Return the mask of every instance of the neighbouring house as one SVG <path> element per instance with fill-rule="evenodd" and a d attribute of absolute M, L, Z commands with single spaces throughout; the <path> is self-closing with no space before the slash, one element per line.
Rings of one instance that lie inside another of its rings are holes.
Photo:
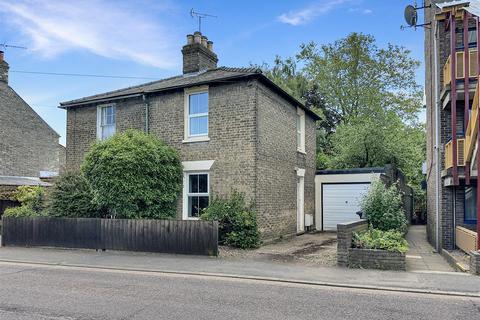
<path fill-rule="evenodd" d="M 183 191 L 179 198 L 177 214 L 178 219 L 198 219 L 200 210 L 208 206 L 213 196 L 227 196 L 234 189 L 244 193 L 255 204 L 262 239 L 266 241 L 303 232 L 305 228 L 305 214 L 314 215 L 316 138 L 315 129 L 318 116 L 267 78 L 258 68 L 217 67 L 218 58 L 213 49 L 213 43 L 199 32 L 187 36 L 187 43 L 183 48 L 183 75 L 61 103 L 60 107 L 67 110 L 67 146 L 66 161 L 67 169 L 78 169 L 87 151 L 94 141 L 106 139 L 114 134 L 131 128 L 145 131 L 158 137 L 179 151 L 184 169 Z"/>
<path fill-rule="evenodd" d="M 458 247 L 467 252 L 480 247 L 480 226 L 478 222 L 480 215 L 480 191 L 478 187 L 478 170 L 480 166 L 480 154 L 478 129 L 479 119 L 479 82 L 480 69 L 479 56 L 480 44 L 478 40 L 480 32 L 480 0 L 460 1 L 434 1 L 428 0 L 425 4 L 425 22 L 431 24 L 425 31 L 425 78 L 427 133 L 427 166 L 426 170 L 427 192 L 427 232 L 429 242 L 439 250 L 452 250 Z"/>
<path fill-rule="evenodd" d="M 316 195 L 315 226 L 317 230 L 326 231 L 337 231 L 337 225 L 341 223 L 348 223 L 354 221 L 360 220 L 361 204 L 362 197 L 367 193 L 372 182 L 379 179 L 387 185 L 395 183 L 401 192 L 404 207 L 407 220 L 411 223 L 414 205 L 413 192 L 412 188 L 407 185 L 403 173 L 392 165 L 387 165 L 384 167 L 376 167 L 337 169 L 318 170 L 315 179 L 315 189 Z"/>
<path fill-rule="evenodd" d="M 65 148 L 59 144 L 59 135 L 12 89 L 8 84 L 9 66 L 4 59 L 4 52 L 0 50 L 0 188 L 11 189 L 17 186 L 19 182 L 24 181 L 28 184 L 42 184 L 39 178 L 56 176 L 60 170 L 65 157 Z M 4 193 L 0 201 L 0 216 L 3 212 L 2 208 L 16 203 Z M 10 184 L 13 180 L 14 184 Z"/>

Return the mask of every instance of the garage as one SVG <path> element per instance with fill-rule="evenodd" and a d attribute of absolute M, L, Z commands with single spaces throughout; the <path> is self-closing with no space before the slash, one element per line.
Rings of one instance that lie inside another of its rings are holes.
<path fill-rule="evenodd" d="M 333 170 L 318 170 L 315 178 L 316 190 L 316 229 L 326 231 L 337 231 L 337 223 L 351 222 L 359 219 L 357 212 L 361 210 L 360 206 L 360 202 L 363 196 L 368 190 L 371 184 L 374 180 L 379 178 L 381 174 L 385 172 L 385 168 L 354 168 L 356 169 Z"/>

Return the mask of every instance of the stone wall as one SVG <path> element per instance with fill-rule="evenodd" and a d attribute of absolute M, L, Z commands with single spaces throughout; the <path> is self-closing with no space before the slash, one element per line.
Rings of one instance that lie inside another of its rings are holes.
<path fill-rule="evenodd" d="M 406 270 L 406 265 L 405 254 L 397 252 L 391 252 L 384 250 L 350 248 L 348 252 L 348 267 L 355 268 L 367 268 L 371 269 L 394 270 Z"/>
<path fill-rule="evenodd" d="M 470 273 L 471 273 L 475 275 L 480 275 L 480 251 L 471 251 L 470 256 Z"/>
<path fill-rule="evenodd" d="M 25 176 L 38 177 L 41 171 L 48 171 L 59 172 L 60 168 L 60 158 L 62 153 L 58 143 L 59 135 L 6 83 L 0 81 L 0 175 L 11 176 Z"/>
<path fill-rule="evenodd" d="M 348 266 L 349 254 L 349 250 L 352 246 L 352 238 L 354 232 L 360 232 L 368 230 L 368 225 L 366 220 L 361 220 L 348 223 L 342 223 L 337 225 L 337 264 L 344 267 Z"/>

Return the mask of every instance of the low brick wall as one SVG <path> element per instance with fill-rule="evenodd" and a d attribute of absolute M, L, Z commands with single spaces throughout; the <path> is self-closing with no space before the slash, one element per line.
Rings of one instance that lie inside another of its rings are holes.
<path fill-rule="evenodd" d="M 471 273 L 476 275 L 480 275 L 480 252 L 478 251 L 471 251 L 470 254 L 470 271 Z"/>
<path fill-rule="evenodd" d="M 348 262 L 349 250 L 352 246 L 352 240 L 353 232 L 358 232 L 365 231 L 369 228 L 366 220 L 361 220 L 348 223 L 342 223 L 337 225 L 337 264 L 344 267 L 348 266 Z"/>
<path fill-rule="evenodd" d="M 350 248 L 348 251 L 349 254 L 348 259 L 348 267 L 356 268 L 380 269 L 385 270 L 406 270 L 406 263 L 405 254 L 397 252 L 391 252 L 384 250 L 368 249 Z"/>

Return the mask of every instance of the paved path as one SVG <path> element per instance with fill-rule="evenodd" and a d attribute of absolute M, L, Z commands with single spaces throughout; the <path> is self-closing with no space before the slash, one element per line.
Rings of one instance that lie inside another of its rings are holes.
<path fill-rule="evenodd" d="M 0 251 L 0 264 L 8 264 L 8 262 L 22 263 L 33 266 L 52 265 L 73 267 L 77 266 L 95 269 L 135 271 L 170 274 L 197 274 L 213 276 L 244 278 L 269 279 L 273 281 L 283 281 L 313 283 L 323 285 L 331 285 L 345 287 L 391 289 L 405 291 L 443 291 L 448 293 L 467 294 L 480 296 L 480 277 L 458 272 L 432 272 L 428 271 L 410 272 L 404 272 L 352 269 L 335 267 L 308 267 L 296 265 L 263 261 L 254 261 L 246 259 L 225 259 L 210 257 L 161 254 L 136 253 L 112 251 L 102 252 L 96 252 L 92 250 L 71 250 L 36 248 L 28 248 L 2 247 Z"/>
<path fill-rule="evenodd" d="M 441 255 L 435 252 L 433 247 L 428 243 L 426 233 L 426 226 L 422 225 L 415 225 L 410 227 L 406 237 L 410 247 L 410 249 L 407 254 L 406 262 L 408 271 L 455 271 Z"/>
<path fill-rule="evenodd" d="M 464 319 L 480 320 L 480 298 L 446 296 L 350 289 L 237 279 L 215 278 L 202 276 L 157 274 L 141 272 L 105 270 L 52 266 L 6 265 L 0 262 L 0 319 L 31 320 L 130 319 L 273 319 L 319 319 L 342 320 L 356 319 L 437 320 Z"/>

